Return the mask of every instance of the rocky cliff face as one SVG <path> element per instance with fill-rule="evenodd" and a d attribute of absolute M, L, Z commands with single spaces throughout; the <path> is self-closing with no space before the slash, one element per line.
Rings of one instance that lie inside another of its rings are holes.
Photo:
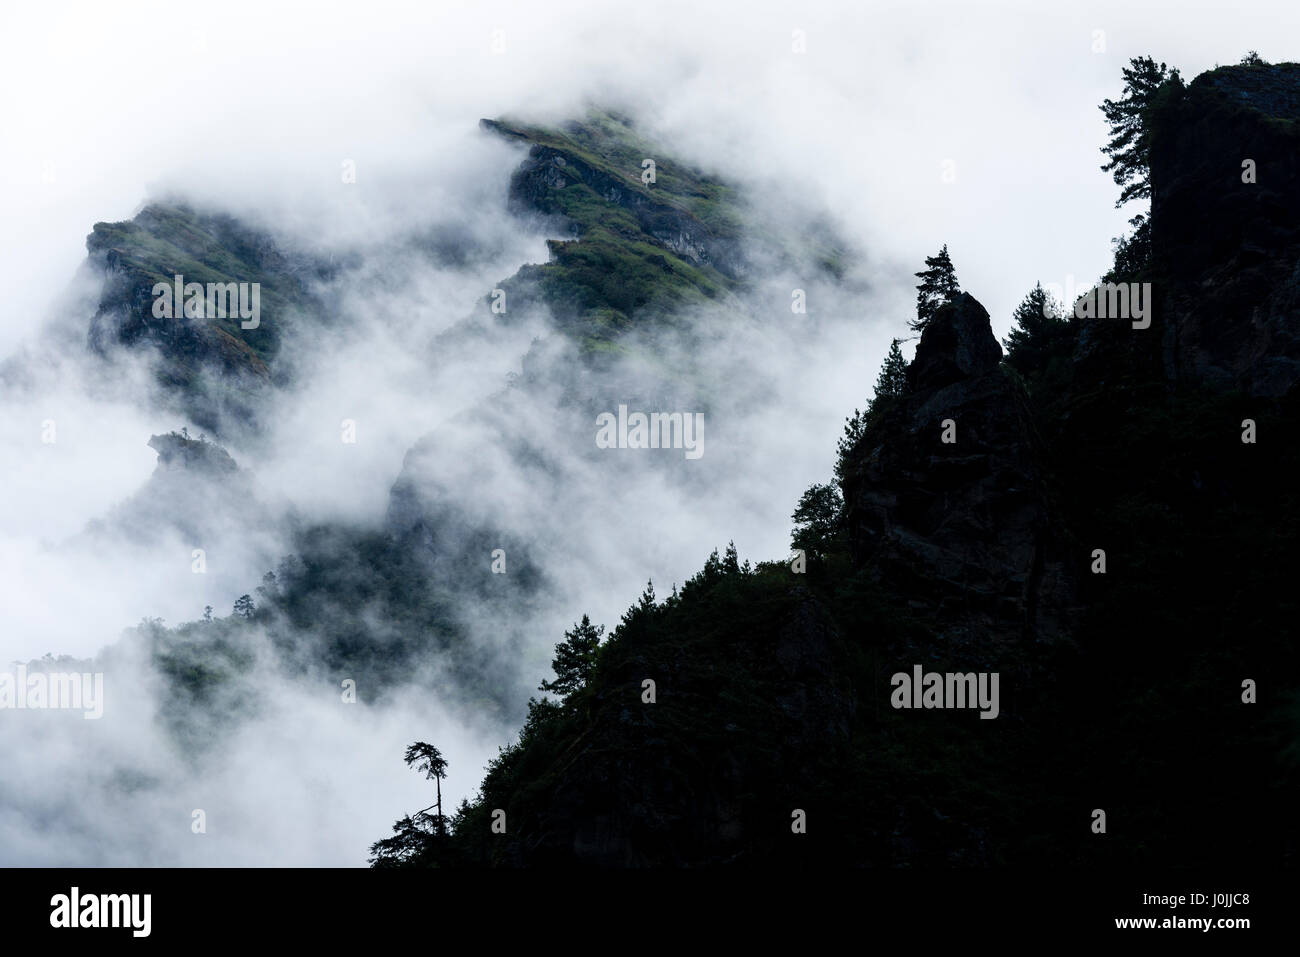
<path fill-rule="evenodd" d="M 481 120 L 483 130 L 528 146 L 528 152 L 510 180 L 509 206 L 516 215 L 553 222 L 565 237 L 549 241 L 549 262 L 527 265 L 501 284 L 514 310 L 542 306 L 566 335 L 582 344 L 588 356 L 623 350 L 624 334 L 635 327 L 644 330 L 688 307 L 724 301 L 745 275 L 736 195 L 730 187 L 676 162 L 644 143 L 624 118 L 595 111 L 584 119 L 551 129 L 505 120 Z M 643 160 L 658 157 L 654 183 L 642 183 Z"/>
<path fill-rule="evenodd" d="M 1283 396 L 1300 378 L 1300 64 L 1225 67 L 1197 77 L 1185 90 L 1176 86 L 1154 111 L 1151 154 L 1152 220 L 1155 290 L 1164 315 L 1163 344 L 1167 372 L 1176 379 L 1203 382 L 1265 396 Z"/>
<path fill-rule="evenodd" d="M 864 437 L 844 483 L 845 515 L 853 558 L 877 580 L 907 596 L 918 616 L 929 622 L 938 640 L 963 645 L 1057 639 L 1068 633 L 1076 560 L 1050 503 L 1042 449 L 1022 387 L 1000 366 L 1001 350 L 992 334 L 987 311 L 966 293 L 940 309 L 925 330 L 908 373 L 910 392 L 889 408 Z"/>
<path fill-rule="evenodd" d="M 193 421 L 217 435 L 237 423 L 250 424 L 256 421 L 257 397 L 283 377 L 276 373 L 275 362 L 287 324 L 307 312 L 319 319 L 326 312 L 309 291 L 311 278 L 322 274 L 323 265 L 288 255 L 267 235 L 225 215 L 199 212 L 180 203 L 151 203 L 129 222 L 96 223 L 86 243 L 91 262 L 100 268 L 104 277 L 99 304 L 88 329 L 88 344 L 101 354 L 116 346 L 154 350 L 158 358 L 156 377 L 163 390 Z M 258 285 L 259 313 L 256 326 L 246 329 L 239 314 L 186 316 L 178 303 L 171 303 L 171 315 L 156 315 L 154 287 L 160 283 L 172 288 L 178 274 L 185 283 Z"/>

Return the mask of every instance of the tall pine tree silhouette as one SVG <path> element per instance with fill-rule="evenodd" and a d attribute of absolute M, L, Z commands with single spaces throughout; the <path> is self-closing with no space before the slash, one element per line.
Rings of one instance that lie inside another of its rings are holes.
<path fill-rule="evenodd" d="M 910 323 L 910 329 L 921 332 L 933 317 L 939 306 L 953 299 L 960 291 L 952 262 L 945 244 L 936 256 L 926 257 L 925 264 L 927 268 L 914 274 L 923 281 L 917 286 L 917 318 Z"/>
<path fill-rule="evenodd" d="M 416 742 L 407 748 L 404 759 L 405 763 L 424 773 L 426 778 L 435 780 L 437 789 L 437 822 L 436 827 L 439 834 L 445 834 L 445 822 L 442 811 L 441 802 L 440 782 L 446 773 L 447 764 L 437 748 L 425 742 Z"/>
<path fill-rule="evenodd" d="M 1015 324 L 1003 344 L 1006 350 L 1008 363 L 1024 376 L 1042 369 L 1056 334 L 1066 329 L 1065 306 L 1043 289 L 1040 282 L 1028 293 L 1017 307 L 1012 317 Z"/>
<path fill-rule="evenodd" d="M 1149 179 L 1150 145 L 1150 131 L 1146 118 L 1147 111 L 1160 87 L 1167 81 L 1181 82 L 1178 70 L 1168 68 L 1164 62 L 1157 64 L 1150 56 L 1131 58 L 1129 67 L 1121 69 L 1125 82 L 1122 96 L 1116 100 L 1105 99 L 1100 107 L 1110 128 L 1112 138 L 1102 150 L 1110 160 L 1100 168 L 1111 173 L 1116 184 L 1121 187 L 1121 194 L 1115 205 L 1119 208 L 1132 199 L 1150 198 L 1151 190 Z"/>

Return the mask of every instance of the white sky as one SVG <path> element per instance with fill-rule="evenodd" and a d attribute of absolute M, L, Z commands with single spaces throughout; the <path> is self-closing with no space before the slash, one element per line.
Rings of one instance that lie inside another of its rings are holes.
<path fill-rule="evenodd" d="M 0 351 L 31 330 L 84 254 L 84 238 L 94 221 L 128 218 L 150 191 L 169 184 L 240 194 L 268 208 L 296 192 L 335 188 L 342 159 L 356 159 L 361 186 L 429 148 L 424 126 L 473 122 L 480 115 L 566 105 L 613 88 L 653 103 L 665 127 L 704 158 L 803 181 L 869 241 L 872 252 L 912 270 L 943 241 L 949 244 L 962 284 L 984 302 L 1001 334 L 1011 308 L 1034 282 L 1098 276 L 1128 215 L 1111 208 L 1116 189 L 1099 167 L 1105 131 L 1097 103 L 1119 91 L 1119 71 L 1129 57 L 1149 53 L 1179 67 L 1187 77 L 1256 49 L 1268 60 L 1288 60 L 1300 39 L 1300 5 L 1282 0 L 1244 4 L 1177 2 L 1038 3 L 657 2 L 651 4 L 378 2 L 281 4 L 237 1 L 200 6 L 159 2 L 9 4 L 0 38 L 0 223 Z M 807 54 L 790 52 L 794 29 L 806 31 Z M 941 184 L 942 163 L 955 162 L 956 183 Z M 1093 30 L 1105 30 L 1105 53 L 1092 53 Z M 496 29 L 504 30 L 505 53 L 491 52 Z"/>

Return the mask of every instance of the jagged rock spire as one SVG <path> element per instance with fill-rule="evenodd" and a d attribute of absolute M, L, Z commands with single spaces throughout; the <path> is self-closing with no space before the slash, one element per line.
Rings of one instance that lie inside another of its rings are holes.
<path fill-rule="evenodd" d="M 939 307 L 923 333 L 908 374 L 910 391 L 938 388 L 971 376 L 982 374 L 996 368 L 1001 359 L 1002 350 L 992 332 L 988 313 L 980 303 L 968 293 L 962 292 L 954 300 Z"/>

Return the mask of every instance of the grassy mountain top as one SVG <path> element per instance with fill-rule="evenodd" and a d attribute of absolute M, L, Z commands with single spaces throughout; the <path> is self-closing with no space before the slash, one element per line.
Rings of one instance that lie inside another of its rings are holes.
<path fill-rule="evenodd" d="M 292 305 L 301 304 L 306 296 L 303 283 L 269 239 L 226 215 L 204 214 L 184 204 L 153 203 L 131 220 L 113 223 L 97 222 L 87 240 L 88 253 L 104 256 L 108 265 L 128 275 L 131 294 L 137 296 L 143 288 L 152 304 L 152 287 L 156 282 L 171 285 L 178 274 L 188 283 L 260 283 L 260 303 L 265 319 L 257 329 L 242 329 L 238 317 L 205 319 L 212 328 L 246 345 L 261 363 L 270 363 L 277 353 L 281 338 L 279 322 Z"/>
<path fill-rule="evenodd" d="M 568 161 L 598 172 L 652 202 L 677 208 L 702 224 L 715 235 L 736 238 L 744 226 L 736 204 L 741 200 L 735 188 L 673 157 L 643 138 L 628 118 L 616 113 L 594 110 L 583 118 L 551 128 L 532 125 L 508 117 L 481 121 L 484 129 L 559 153 Z M 580 230 L 607 224 L 600 207 L 585 206 L 579 198 L 586 190 L 562 191 L 557 199 Z M 652 186 L 642 182 L 645 159 L 655 160 L 655 181 Z"/>
<path fill-rule="evenodd" d="M 744 268 L 741 256 L 742 214 L 736 190 L 650 147 L 624 118 L 595 111 L 584 119 L 551 129 L 508 120 L 482 120 L 483 129 L 530 145 L 528 156 L 511 179 L 510 206 L 518 213 L 552 217 L 563 223 L 570 237 L 549 241 L 550 261 L 526 266 L 503 284 L 512 307 L 545 304 L 565 332 L 578 340 L 586 356 L 623 352 L 622 335 L 635 326 L 643 332 L 680 316 L 685 308 L 723 301 L 741 285 Z M 655 162 L 651 178 L 647 160 Z"/>
<path fill-rule="evenodd" d="M 662 324 L 681 332 L 688 309 L 699 306 L 739 308 L 735 295 L 750 287 L 757 275 L 787 270 L 798 276 L 842 279 L 851 254 L 829 223 L 820 219 L 794 225 L 767 212 L 740 188 L 649 143 L 625 115 L 594 109 L 582 119 L 549 128 L 508 118 L 480 121 L 483 129 L 530 147 L 527 156 L 512 179 L 509 204 L 518 213 L 553 217 L 566 225 L 569 236 L 549 243 L 550 261 L 525 267 L 502 286 L 515 304 L 543 303 L 589 357 L 627 351 L 624 334 L 633 329 L 652 338 Z"/>

